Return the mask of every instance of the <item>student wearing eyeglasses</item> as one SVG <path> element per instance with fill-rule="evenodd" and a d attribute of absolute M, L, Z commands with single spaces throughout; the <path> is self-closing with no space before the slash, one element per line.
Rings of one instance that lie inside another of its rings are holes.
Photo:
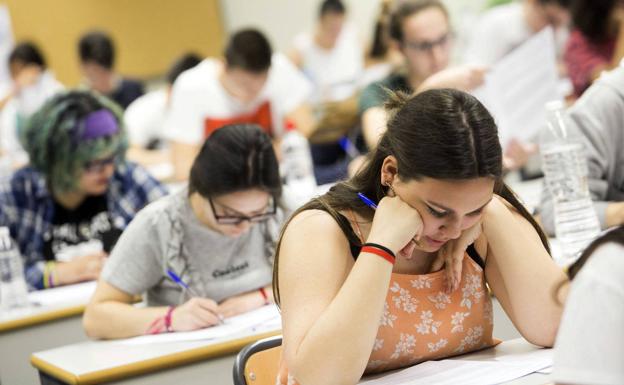
<path fill-rule="evenodd" d="M 107 98 L 84 91 L 70 91 L 53 96 L 32 116 L 20 134 L 20 140 L 30 159 L 30 165 L 18 170 L 12 175 L 0 180 L 0 226 L 7 226 L 24 260 L 26 279 L 32 289 L 41 289 L 96 279 L 99 275 L 108 253 L 121 232 L 142 207 L 166 194 L 166 190 L 142 168 L 124 160 L 127 139 L 119 108 Z"/>
<path fill-rule="evenodd" d="M 225 126 L 214 132 L 205 142 L 194 162 L 190 174 L 188 187 L 172 195 L 155 202 L 141 211 L 122 235 L 105 267 L 95 293 L 84 315 L 84 328 L 91 338 L 119 338 L 170 331 L 188 331 L 216 325 L 222 319 L 258 308 L 272 301 L 272 258 L 282 216 L 277 204 L 281 194 L 281 186 L 278 165 L 270 137 L 257 125 L 243 124 Z M 131 305 L 135 295 L 143 295 L 147 306 L 139 308 Z"/>
<path fill-rule="evenodd" d="M 363 136 L 369 149 L 374 149 L 380 137 L 385 131 L 388 118 L 383 106 L 388 97 L 387 90 L 411 93 L 427 89 L 448 87 L 468 91 L 473 89 L 483 83 L 484 69 L 476 66 L 469 66 L 448 68 L 451 56 L 453 38 L 447 9 L 440 0 L 409 0 L 403 2 L 392 12 L 388 28 L 391 42 L 404 57 L 405 67 L 378 82 L 373 83 L 363 90 L 359 103 L 359 110 L 361 115 Z"/>

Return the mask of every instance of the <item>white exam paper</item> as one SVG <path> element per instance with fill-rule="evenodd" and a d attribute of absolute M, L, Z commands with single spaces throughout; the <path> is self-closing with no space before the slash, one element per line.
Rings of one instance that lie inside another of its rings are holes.
<path fill-rule="evenodd" d="M 281 329 L 281 320 L 279 312 L 275 305 L 268 305 L 255 310 L 236 316 L 225 319 L 224 324 L 214 326 L 196 331 L 167 333 L 152 335 L 141 336 L 117 341 L 118 343 L 126 345 L 139 345 L 155 343 L 205 340 L 227 337 L 240 333 L 247 330 L 260 330 L 264 331 L 277 330 Z"/>

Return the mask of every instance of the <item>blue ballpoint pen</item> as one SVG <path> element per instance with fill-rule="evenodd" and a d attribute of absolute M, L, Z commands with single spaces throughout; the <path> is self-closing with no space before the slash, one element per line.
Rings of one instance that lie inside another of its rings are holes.
<path fill-rule="evenodd" d="M 168 276 L 177 284 L 186 290 L 191 296 L 195 297 L 199 297 L 199 295 L 193 290 L 175 273 L 170 269 L 168 269 L 167 272 Z M 210 311 L 217 316 L 220 322 L 220 323 L 224 323 L 224 319 L 223 316 L 213 311 Z"/>
<path fill-rule="evenodd" d="M 369 207 L 375 210 L 377 209 L 377 205 L 370 199 L 360 192 L 357 193 L 357 194 L 360 199 L 361 200 Z"/>

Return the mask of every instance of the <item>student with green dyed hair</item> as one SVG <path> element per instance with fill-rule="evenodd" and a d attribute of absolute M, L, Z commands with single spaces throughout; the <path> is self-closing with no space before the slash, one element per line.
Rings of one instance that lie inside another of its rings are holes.
<path fill-rule="evenodd" d="M 7 226 L 24 259 L 26 278 L 31 288 L 40 289 L 83 281 L 97 278 L 108 253 L 121 232 L 139 210 L 148 203 L 166 194 L 166 190 L 142 168 L 125 161 L 127 140 L 119 108 L 109 100 L 86 91 L 71 91 L 54 96 L 36 112 L 21 133 L 20 139 L 30 158 L 29 165 L 0 180 L 0 226 Z"/>

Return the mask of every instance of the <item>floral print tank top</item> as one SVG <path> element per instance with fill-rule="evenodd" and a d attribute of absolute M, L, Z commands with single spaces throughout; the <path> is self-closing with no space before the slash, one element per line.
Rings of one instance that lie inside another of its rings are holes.
<path fill-rule="evenodd" d="M 492 303 L 485 284 L 483 269 L 469 256 L 464 254 L 461 284 L 457 290 L 449 294 L 444 293 L 444 270 L 422 275 L 414 275 L 393 273 L 391 279 L 378 331 L 365 373 L 375 373 L 410 366 L 424 361 L 444 358 L 494 346 L 500 342 L 492 338 L 493 322 Z M 276 385 L 297 385 L 296 380 L 289 373 L 282 358 Z"/>
<path fill-rule="evenodd" d="M 486 286 L 483 261 L 471 244 L 463 258 L 461 282 L 458 289 L 448 294 L 445 291 L 445 273 L 444 269 L 432 273 L 415 275 L 392 273 L 391 279 L 373 348 L 364 374 L 387 371 L 414 365 L 424 361 L 440 359 L 462 354 L 494 346 L 500 342 L 492 337 L 493 325 L 493 315 L 492 302 Z M 355 234 L 348 220 L 342 215 L 338 215 L 337 221 L 348 239 L 353 257 L 358 258 L 360 247 L 358 243 L 363 237 L 354 217 L 352 218 L 358 234 Z M 296 379 L 290 375 L 282 357 L 279 368 L 276 385 L 298 385 Z"/>

